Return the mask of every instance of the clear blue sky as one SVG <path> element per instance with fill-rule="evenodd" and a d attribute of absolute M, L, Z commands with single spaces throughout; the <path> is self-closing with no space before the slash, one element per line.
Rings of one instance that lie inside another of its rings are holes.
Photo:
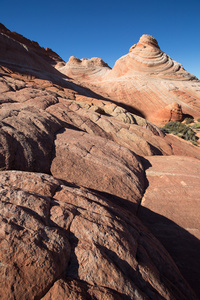
<path fill-rule="evenodd" d="M 50 48 L 61 56 L 66 62 L 72 55 L 82 58 L 100 57 L 112 67 L 117 59 L 128 52 L 129 48 L 138 41 L 142 34 L 151 34 L 156 38 L 161 49 L 167 53 L 170 57 L 182 64 L 184 68 L 195 75 L 200 79 L 200 0 L 170 0 L 166 1 L 156 0 L 120 0 L 85 1 L 75 0 L 70 1 L 60 0 L 53 1 L 41 0 L 28 1 L 22 0 L 0 0 L 0 20 L 9 30 L 17 32 L 32 40 L 37 41 L 41 46 Z"/>

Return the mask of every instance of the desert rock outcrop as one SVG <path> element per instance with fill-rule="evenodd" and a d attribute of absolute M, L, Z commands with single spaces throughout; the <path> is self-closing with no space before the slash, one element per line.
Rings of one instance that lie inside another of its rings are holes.
<path fill-rule="evenodd" d="M 70 67 L 70 60 L 60 71 L 69 76 L 84 83 L 84 85 L 89 87 L 106 98 L 111 99 L 119 103 L 125 107 L 128 107 L 147 119 L 159 125 L 163 124 L 167 121 L 170 121 L 169 106 L 175 102 L 182 107 L 183 114 L 189 114 L 196 118 L 200 118 L 200 98 L 199 94 L 200 88 L 200 81 L 193 75 L 189 73 L 178 63 L 173 60 L 165 53 L 161 51 L 155 38 L 149 35 L 143 35 L 140 39 L 138 43 L 131 47 L 129 53 L 121 57 L 115 64 L 111 71 L 102 66 L 100 71 L 95 71 L 92 76 L 85 76 L 89 69 L 85 67 L 85 72 L 83 71 L 84 65 L 80 70 L 77 64 Z M 180 114 L 178 114 L 176 119 L 174 114 L 174 119 L 180 120 Z"/>
<path fill-rule="evenodd" d="M 186 299 L 197 300 L 200 272 L 198 257 L 199 249 L 199 224 L 198 209 L 200 152 L 198 147 L 177 137 L 165 133 L 152 122 L 162 123 L 168 120 L 182 120 L 186 114 L 198 115 L 200 106 L 198 95 L 199 81 L 161 51 L 156 40 L 148 35 L 143 35 L 138 43 L 131 48 L 129 53 L 118 61 L 112 70 L 100 58 L 80 59 L 72 56 L 67 64 L 53 51 L 10 31 L 0 24 L 0 211 L 0 298 L 4 300 L 43 299 L 47 300 L 76 299 Z"/>
<path fill-rule="evenodd" d="M 0 32 L 8 37 L 31 49 L 32 51 L 40 56 L 50 64 L 54 66 L 55 66 L 58 64 L 64 64 L 64 62 L 60 56 L 49 48 L 46 48 L 40 47 L 38 43 L 34 41 L 32 41 L 26 38 L 18 33 L 14 32 L 12 32 L 8 29 L 1 23 L 0 24 Z"/>

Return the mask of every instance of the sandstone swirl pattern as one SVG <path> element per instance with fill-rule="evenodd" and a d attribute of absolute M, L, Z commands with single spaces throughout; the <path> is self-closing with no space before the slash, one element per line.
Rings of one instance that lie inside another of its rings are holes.
<path fill-rule="evenodd" d="M 155 38 L 149 35 L 143 35 L 140 39 L 138 43 L 130 48 L 129 53 L 130 60 L 133 62 L 129 65 L 129 69 L 133 69 L 135 71 L 143 72 L 147 74 L 153 75 L 157 75 L 160 77 L 165 77 L 169 76 L 170 79 L 180 79 L 180 80 L 184 79 L 186 80 L 195 78 L 194 76 L 183 69 L 182 65 L 173 60 L 165 53 L 161 51 Z"/>
<path fill-rule="evenodd" d="M 175 85 L 173 80 L 166 79 L 166 75 L 173 74 L 183 86 L 182 77 L 186 83 L 189 92 L 193 93 L 194 88 L 189 89 L 189 83 L 199 85 L 198 81 L 169 59 L 159 48 L 155 39 L 145 35 L 123 60 L 121 67 L 115 66 L 112 71 L 101 59 L 95 58 L 89 60 L 73 58 L 66 64 L 53 50 L 40 48 L 38 44 L 10 31 L 0 24 L 1 49 L 0 56 L 0 232 L 0 299 L 9 300 L 43 299 L 47 300 L 78 299 L 198 299 L 199 276 L 198 253 L 199 241 L 192 239 L 190 234 L 199 235 L 199 224 L 193 222 L 198 201 L 191 201 L 189 194 L 189 186 L 193 177 L 193 195 L 199 195 L 198 172 L 191 171 L 190 166 L 194 169 L 199 163 L 200 155 L 199 148 L 178 138 L 165 134 L 154 124 L 135 113 L 138 109 L 133 90 L 133 83 L 141 87 L 145 80 L 156 83 L 155 86 L 148 84 L 156 94 L 156 84 L 165 78 L 165 83 Z M 165 119 L 169 110 L 173 111 L 173 116 L 182 116 L 179 104 L 167 103 L 170 108 L 166 110 L 162 103 L 164 96 L 156 102 Z M 170 248 L 163 242 L 163 228 L 170 217 L 171 236 L 177 237 L 173 244 L 169 232 Z M 184 231 L 186 239 L 182 246 L 185 252 L 185 256 L 174 255 L 179 248 L 178 238 Z M 184 186 L 184 195 L 180 206 L 172 202 L 174 198 L 178 203 L 180 189 Z M 141 88 L 142 106 L 148 108 L 143 87 Z M 188 215 L 184 208 L 188 202 L 193 207 Z M 189 252 L 193 258 L 184 259 L 185 268 L 181 268 L 182 261 Z M 185 246 L 191 240 L 197 251 Z M 177 211 L 184 217 L 188 217 L 187 222 L 178 218 Z M 133 64 L 129 75 L 129 63 L 132 59 Z M 163 221 L 156 224 L 160 213 Z M 168 182 L 172 175 L 175 180 Z M 192 273 L 186 272 L 187 268 L 191 269 Z M 151 220 L 156 220 L 153 227 Z M 155 224 L 160 228 L 155 231 Z M 142 60 L 145 64 L 141 70 Z M 152 105 L 156 111 L 155 101 Z M 149 73 L 148 68 L 155 71 Z M 169 197 L 171 190 L 173 195 Z"/>
<path fill-rule="evenodd" d="M 102 65 L 102 67 L 96 67 L 96 72 L 94 72 L 94 66 L 91 74 L 91 68 L 85 68 L 87 76 L 83 73 L 84 65 L 81 61 L 79 63 L 71 65 L 70 61 L 63 67 L 58 70 L 71 77 L 84 83 L 84 85 L 89 87 L 106 98 L 111 99 L 132 110 L 143 116 L 147 119 L 159 125 L 177 118 L 176 113 L 174 116 L 169 105 L 175 103 L 182 106 L 183 114 L 188 114 L 198 118 L 200 114 L 199 96 L 200 88 L 200 82 L 195 76 L 189 73 L 183 68 L 181 64 L 176 62 L 160 49 L 155 38 L 149 35 L 144 35 L 140 38 L 139 42 L 131 47 L 129 53 L 117 60 L 112 70 Z M 165 112 L 163 116 L 163 109 Z"/>

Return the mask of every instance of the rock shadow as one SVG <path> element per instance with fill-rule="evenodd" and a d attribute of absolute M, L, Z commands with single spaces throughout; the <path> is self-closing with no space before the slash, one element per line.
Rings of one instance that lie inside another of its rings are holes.
<path fill-rule="evenodd" d="M 192 115 L 188 114 L 183 114 L 183 120 L 185 120 L 187 118 L 194 119 L 194 117 Z"/>
<path fill-rule="evenodd" d="M 139 271 L 139 269 L 134 270 L 132 266 L 126 261 L 122 259 L 113 251 L 104 246 L 100 245 L 96 245 L 96 246 L 107 259 L 111 260 L 124 275 L 127 279 L 132 281 L 135 286 L 145 295 L 151 295 L 152 299 L 155 297 L 155 299 L 158 299 L 160 295 L 158 292 L 150 283 L 146 281 L 144 285 L 144 279 L 142 275 Z M 124 294 L 120 294 L 124 297 L 122 299 L 128 300 L 130 297 Z"/>
<path fill-rule="evenodd" d="M 200 284 L 200 240 L 179 225 L 169 219 L 142 206 L 125 199 L 113 195 L 105 192 L 90 190 L 90 191 L 99 195 L 108 203 L 107 209 L 113 214 L 114 212 L 116 216 L 121 218 L 130 225 L 132 215 L 132 218 L 135 214 L 164 247 L 167 251 L 175 263 L 183 277 L 192 289 L 200 299 L 200 292 L 199 288 Z M 146 171 L 151 165 L 144 157 L 144 167 Z M 117 259 L 116 254 L 113 252 L 111 256 Z M 124 267 L 125 262 L 120 262 Z M 148 186 L 148 181 L 146 178 L 146 183 Z"/>
<path fill-rule="evenodd" d="M 71 253 L 69 263 L 66 271 L 64 275 L 64 277 L 68 277 L 76 279 L 79 278 L 78 271 L 79 267 L 79 263 L 77 257 L 75 253 L 75 248 L 77 247 L 78 243 L 78 238 L 71 232 L 69 232 L 69 241 L 71 245 Z"/>
<path fill-rule="evenodd" d="M 108 102 L 116 104 L 116 105 L 125 109 L 129 112 L 133 114 L 143 118 L 145 119 L 145 116 L 140 110 L 133 107 L 127 104 L 113 100 L 113 99 L 106 98 L 101 96 L 97 94 L 95 95 L 97 95 L 102 98 L 98 98 Z"/>
<path fill-rule="evenodd" d="M 181 273 L 184 278 L 189 284 L 199 298 L 200 299 L 200 240 L 194 236 L 186 230 L 178 225 L 174 222 L 167 218 L 146 208 L 141 205 L 139 208 L 137 216 L 156 238 L 158 239 L 168 252 L 174 261 Z"/>
<path fill-rule="evenodd" d="M 150 168 L 151 166 L 152 168 L 152 165 L 149 160 L 141 156 L 140 155 L 140 159 L 141 161 L 145 172 L 144 173 L 144 185 L 145 189 L 144 194 L 149 185 L 149 182 L 146 176 L 146 170 Z"/>

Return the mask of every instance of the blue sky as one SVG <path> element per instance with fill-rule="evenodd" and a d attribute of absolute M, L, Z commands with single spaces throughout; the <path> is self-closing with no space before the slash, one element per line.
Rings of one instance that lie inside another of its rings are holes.
<path fill-rule="evenodd" d="M 195 75 L 200 79 L 200 0 L 170 0 L 166 1 L 150 0 L 137 1 L 131 0 L 116 0 L 90 1 L 40 0 L 29 1 L 21 0 L 0 0 L 0 20 L 9 30 L 17 32 L 32 40 L 37 41 L 41 46 L 50 48 L 61 56 L 66 62 L 72 55 L 82 58 L 100 57 L 112 67 L 117 59 L 128 52 L 129 48 L 138 41 L 142 34 L 151 34 L 157 39 L 161 50 L 165 52 L 172 58 L 182 64 L 184 68 Z"/>

